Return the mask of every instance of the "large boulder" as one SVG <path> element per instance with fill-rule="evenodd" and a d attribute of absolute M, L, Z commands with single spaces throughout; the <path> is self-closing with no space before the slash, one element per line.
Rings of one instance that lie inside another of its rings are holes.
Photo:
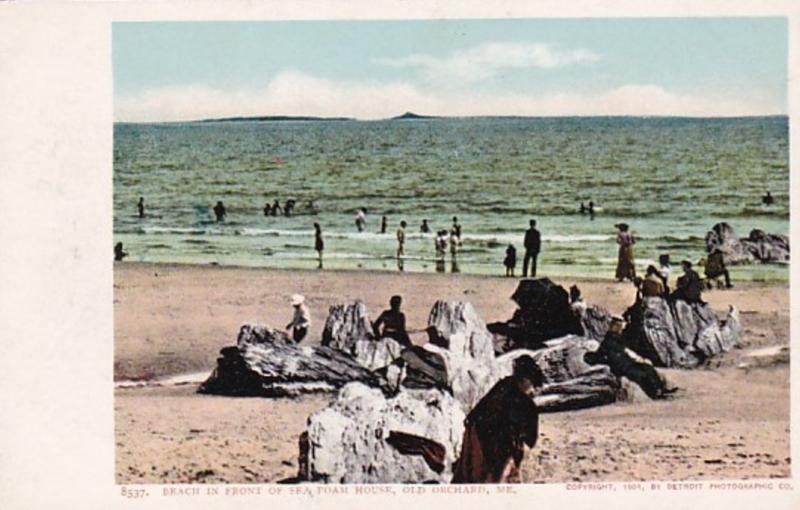
<path fill-rule="evenodd" d="M 572 303 L 571 307 L 573 312 L 579 319 L 583 330 L 583 336 L 599 341 L 603 340 L 607 332 L 611 322 L 611 314 L 603 308 L 596 305 L 589 305 L 582 300 Z"/>
<path fill-rule="evenodd" d="M 741 329 L 738 312 L 735 307 L 731 306 L 724 321 L 719 321 L 709 305 L 698 303 L 689 304 L 682 300 L 670 301 L 657 297 L 645 297 L 639 302 L 630 307 L 626 313 L 630 321 L 624 332 L 626 344 L 638 354 L 652 361 L 654 365 L 663 367 L 692 368 L 709 358 L 723 352 L 727 352 L 735 346 Z"/>
<path fill-rule="evenodd" d="M 387 366 L 399 358 L 402 348 L 398 342 L 391 338 L 375 339 L 366 305 L 362 301 L 358 300 L 351 304 L 346 305 L 342 304 L 333 305 L 329 309 L 329 314 L 324 327 L 321 342 L 321 346 L 334 348 L 353 356 L 358 363 L 370 370 L 376 370 Z"/>
<path fill-rule="evenodd" d="M 492 335 L 487 328 L 470 303 L 437 301 L 429 314 L 428 325 L 429 335 L 433 336 L 432 345 L 426 346 L 430 351 L 439 355 L 444 363 L 449 387 L 456 400 L 460 402 L 464 411 L 469 412 L 497 381 L 496 367 Z"/>
<path fill-rule="evenodd" d="M 749 264 L 754 262 L 767 263 L 788 263 L 790 259 L 789 240 L 787 236 L 775 234 L 769 234 L 757 229 L 752 230 L 748 238 L 740 239 L 729 224 L 723 222 L 714 225 L 706 235 L 705 241 L 708 254 L 718 247 L 722 252 L 725 263 L 729 265 Z"/>
<path fill-rule="evenodd" d="M 748 238 L 740 241 L 743 246 L 752 254 L 755 259 L 762 263 L 769 263 L 788 264 L 790 260 L 789 240 L 787 236 L 783 235 L 767 233 L 759 229 L 755 229 L 750 232 Z"/>
<path fill-rule="evenodd" d="M 570 305 L 569 295 L 563 287 L 557 285 L 547 278 L 521 280 L 511 299 L 519 306 L 511 322 L 518 324 L 525 336 L 524 341 L 526 345 L 519 347 L 538 347 L 546 340 L 557 338 L 571 334 L 579 335 L 583 334 L 583 329 L 579 319 L 575 316 Z"/>
<path fill-rule="evenodd" d="M 306 393 L 333 392 L 350 382 L 357 381 L 380 388 L 385 382 L 379 376 L 361 365 L 350 355 L 332 347 L 317 347 L 297 345 L 282 331 L 258 325 L 243 325 L 240 330 L 236 346 L 223 348 L 217 366 L 207 380 L 200 385 L 198 392 L 204 393 L 239 396 L 256 396 L 273 397 L 294 396 Z"/>
<path fill-rule="evenodd" d="M 465 416 L 459 403 L 448 393 L 432 389 L 423 390 L 405 389 L 392 398 L 386 398 L 379 390 L 354 382 L 344 387 L 331 405 L 309 417 L 307 435 L 307 457 L 299 478 L 309 481 L 331 483 L 423 483 L 427 482 L 448 483 L 452 477 L 452 465 L 460 452 Z M 441 463 L 431 464 L 420 451 L 410 452 L 393 444 L 391 437 L 399 435 L 412 436 L 424 442 L 437 445 L 443 453 L 440 457 Z"/>
<path fill-rule="evenodd" d="M 537 349 L 542 347 L 545 341 L 571 334 L 578 335 L 584 334 L 585 325 L 593 329 L 603 330 L 602 310 L 588 307 L 581 316 L 578 310 L 574 310 L 567 291 L 547 278 L 521 280 L 517 288 L 511 297 L 519 306 L 509 321 L 491 323 L 488 328 L 494 334 L 495 350 L 500 354 L 515 349 Z"/>
<path fill-rule="evenodd" d="M 372 339 L 373 335 L 372 326 L 366 306 L 362 301 L 358 300 L 348 305 L 340 304 L 332 305 L 329 309 L 329 314 L 325 323 L 320 344 L 323 346 L 332 347 L 352 354 L 355 350 L 356 341 Z"/>

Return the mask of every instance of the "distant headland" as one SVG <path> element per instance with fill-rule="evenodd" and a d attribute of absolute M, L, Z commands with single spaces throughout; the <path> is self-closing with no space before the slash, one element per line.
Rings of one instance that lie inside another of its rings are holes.
<path fill-rule="evenodd" d="M 305 116 L 260 116 L 246 117 L 243 116 L 239 117 L 234 117 L 203 119 L 198 122 L 257 122 L 261 121 L 266 122 L 297 121 L 350 121 L 356 119 L 345 117 L 327 117 Z"/>

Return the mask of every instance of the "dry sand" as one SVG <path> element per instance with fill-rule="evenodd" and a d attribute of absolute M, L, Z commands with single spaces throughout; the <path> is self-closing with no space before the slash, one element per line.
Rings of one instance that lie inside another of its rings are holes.
<path fill-rule="evenodd" d="M 522 468 L 524 482 L 732 479 L 790 476 L 789 419 L 789 363 L 778 363 L 746 370 L 737 367 L 749 351 L 770 346 L 786 346 L 789 342 L 789 285 L 749 283 L 730 290 L 709 292 L 704 298 L 722 315 L 730 303 L 740 308 L 744 331 L 740 348 L 712 360 L 708 366 L 694 370 L 665 370 L 667 377 L 681 389 L 673 400 L 618 404 L 575 412 L 542 415 L 540 443 L 528 452 Z M 319 339 L 329 305 L 361 298 L 374 317 L 387 305 L 390 295 L 401 294 L 410 329 L 423 327 L 435 299 L 469 300 L 486 322 L 509 319 L 516 306 L 509 298 L 518 280 L 499 277 L 441 274 L 407 274 L 372 272 L 324 272 L 119 263 L 115 267 L 115 376 L 116 380 L 157 378 L 200 371 L 211 371 L 221 347 L 234 344 L 240 325 L 252 321 L 281 328 L 292 318 L 287 296 L 298 291 L 306 296 L 314 320 L 308 342 Z M 295 399 L 231 398 L 195 394 L 195 385 L 116 389 L 115 405 L 116 431 L 116 470 L 118 483 L 273 482 L 296 474 L 297 437 L 304 429 L 307 416 L 328 404 L 330 396 L 312 396 Z M 634 287 L 609 281 L 577 281 L 586 300 L 619 314 L 633 301 Z M 577 282 L 558 280 L 565 287 Z M 412 340 L 425 341 L 418 333 Z"/>

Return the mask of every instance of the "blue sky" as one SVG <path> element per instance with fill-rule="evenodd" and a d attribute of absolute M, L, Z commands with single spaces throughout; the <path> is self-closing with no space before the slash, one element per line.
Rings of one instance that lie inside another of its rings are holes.
<path fill-rule="evenodd" d="M 731 116 L 786 113 L 787 106 L 787 21 L 783 18 L 689 18 L 677 19 L 472 20 L 159 23 L 114 23 L 113 28 L 113 56 L 116 121 L 184 120 L 231 115 L 340 115 L 367 119 L 391 116 L 408 111 L 440 115 L 648 115 Z"/>

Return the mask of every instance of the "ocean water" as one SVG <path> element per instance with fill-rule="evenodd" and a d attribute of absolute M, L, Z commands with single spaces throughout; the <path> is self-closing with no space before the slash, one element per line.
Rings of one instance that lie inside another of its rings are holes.
<path fill-rule="evenodd" d="M 665 252 L 675 261 L 702 257 L 706 232 L 718 221 L 728 221 L 741 237 L 754 228 L 787 235 L 789 230 L 789 145 L 787 117 L 729 119 L 633 118 L 495 118 L 365 121 L 214 122 L 170 124 L 118 124 L 114 126 L 114 239 L 123 242 L 130 260 L 292 268 L 316 268 L 312 223 L 319 222 L 323 230 L 326 269 L 369 269 L 397 271 L 395 232 L 401 220 L 408 222 L 404 271 L 435 272 L 433 234 L 420 234 L 419 226 L 425 218 L 434 230 L 449 228 L 454 215 L 462 226 L 462 246 L 454 269 L 448 252 L 446 271 L 502 275 L 504 252 L 510 242 L 518 249 L 517 275 L 521 272 L 522 240 L 530 218 L 536 218 L 543 240 L 538 273 L 558 277 L 613 277 L 616 258 L 614 223 L 627 222 L 634 232 L 637 267 L 641 269 Z M 746 266 L 733 269 L 733 279 L 789 280 L 787 266 Z M 264 217 L 262 208 L 275 200 L 297 199 L 296 215 L 289 217 Z M 229 211 L 225 223 L 215 223 L 211 208 L 220 199 Z M 578 213 L 579 203 L 592 200 L 600 210 L 594 219 Z M 357 232 L 354 220 L 359 207 L 368 208 L 366 232 Z M 136 205 L 139 195 L 145 198 L 147 217 L 139 220 Z M 768 189 L 777 200 L 773 206 L 762 206 L 760 198 Z M 388 217 L 387 234 L 379 233 L 381 217 Z M 312 200 L 316 210 L 305 207 Z"/>

